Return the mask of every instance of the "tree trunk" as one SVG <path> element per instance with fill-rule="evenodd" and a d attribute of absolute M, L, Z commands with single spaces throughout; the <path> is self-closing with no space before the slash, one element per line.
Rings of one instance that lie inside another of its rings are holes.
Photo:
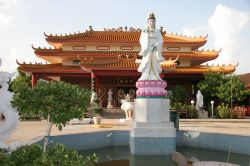
<path fill-rule="evenodd" d="M 47 152 L 46 151 L 47 146 L 49 142 L 49 139 L 51 131 L 52 125 L 54 123 L 50 122 L 50 111 L 48 114 L 48 120 L 47 118 L 48 125 L 47 132 L 46 130 L 46 135 L 44 139 L 43 153 Z"/>

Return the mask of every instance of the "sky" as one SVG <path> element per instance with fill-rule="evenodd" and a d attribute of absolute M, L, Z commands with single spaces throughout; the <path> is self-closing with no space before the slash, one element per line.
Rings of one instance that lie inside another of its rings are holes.
<path fill-rule="evenodd" d="M 17 69 L 16 58 L 20 62 L 41 62 L 43 61 L 35 56 L 34 51 L 31 47 L 32 43 L 36 47 L 48 47 L 43 33 L 51 34 L 61 34 L 79 32 L 84 32 L 91 25 L 94 30 L 102 30 L 106 28 L 128 27 L 145 28 L 148 14 L 154 11 L 157 21 L 157 27 L 161 26 L 169 33 L 175 33 L 194 36 L 205 36 L 208 34 L 207 43 L 199 49 L 213 49 L 218 50 L 222 49 L 219 57 L 215 60 L 208 63 L 211 64 L 237 64 L 239 61 L 239 66 L 237 67 L 236 74 L 250 73 L 250 0 L 156 0 L 152 1 L 146 0 L 71 0 L 0 0 L 0 57 L 2 61 L 1 71 L 13 72 Z"/>

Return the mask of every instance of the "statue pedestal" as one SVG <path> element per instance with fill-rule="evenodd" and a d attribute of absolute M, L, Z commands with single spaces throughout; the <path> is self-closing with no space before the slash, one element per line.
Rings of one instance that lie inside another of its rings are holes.
<path fill-rule="evenodd" d="M 113 109 L 114 108 L 112 104 L 112 101 L 108 101 L 107 109 Z"/>
<path fill-rule="evenodd" d="M 145 88 L 144 83 L 140 83 L 139 87 L 137 82 L 137 89 L 138 88 L 137 92 L 147 92 L 148 93 L 140 93 L 140 97 L 137 93 L 137 97 L 135 100 L 135 119 L 132 126 L 130 136 L 130 149 L 132 154 L 137 155 L 166 155 L 171 154 L 175 151 L 176 147 L 176 130 L 174 126 L 173 122 L 170 122 L 170 116 L 169 107 L 170 109 L 169 99 L 165 98 L 166 94 L 166 90 L 164 89 L 166 86 L 166 81 L 143 81 L 145 82 L 149 82 Z M 155 85 L 157 87 L 151 87 Z M 147 95 L 150 93 L 150 96 Z M 142 81 L 138 81 L 138 82 L 142 82 Z M 154 90 L 151 89 L 158 89 Z"/>

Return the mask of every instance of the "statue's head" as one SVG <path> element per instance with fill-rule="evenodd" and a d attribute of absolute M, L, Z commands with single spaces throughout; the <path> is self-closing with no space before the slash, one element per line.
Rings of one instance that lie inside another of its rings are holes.
<path fill-rule="evenodd" d="M 155 24 L 156 20 L 154 14 L 155 13 L 150 13 L 148 17 L 148 26 L 150 29 L 154 29 L 155 28 Z"/>

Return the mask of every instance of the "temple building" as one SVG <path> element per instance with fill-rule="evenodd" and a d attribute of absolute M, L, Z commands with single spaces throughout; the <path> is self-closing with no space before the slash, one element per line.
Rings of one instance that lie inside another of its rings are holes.
<path fill-rule="evenodd" d="M 59 80 L 87 87 L 97 92 L 105 107 L 107 105 L 108 93 L 109 89 L 113 90 L 114 105 L 119 106 L 120 99 L 126 94 L 135 95 L 135 83 L 141 74 L 137 70 L 139 64 L 135 62 L 140 58 L 138 54 L 140 50 L 140 45 L 139 41 L 141 29 L 129 28 L 119 28 L 105 29 L 102 31 L 95 31 L 91 26 L 84 32 L 73 33 L 62 35 L 49 35 L 44 33 L 47 43 L 54 48 L 50 48 L 32 47 L 36 56 L 49 62 L 45 64 L 38 63 L 32 64 L 18 62 L 20 71 L 31 74 L 32 76 L 32 85 L 34 86 L 37 79 L 52 80 Z M 219 55 L 219 51 L 198 49 L 206 44 L 207 40 L 207 36 L 195 37 L 190 37 L 174 34 L 169 34 L 161 28 L 162 35 L 164 41 L 162 50 L 162 54 L 165 60 L 161 65 L 163 71 L 160 77 L 168 82 L 167 90 L 171 90 L 175 85 L 181 85 L 187 90 L 190 99 L 194 93 L 198 81 L 203 78 L 203 73 L 210 71 L 214 72 L 231 73 L 235 71 L 236 65 L 221 65 L 211 66 L 202 64 L 208 61 L 216 59 Z"/>

